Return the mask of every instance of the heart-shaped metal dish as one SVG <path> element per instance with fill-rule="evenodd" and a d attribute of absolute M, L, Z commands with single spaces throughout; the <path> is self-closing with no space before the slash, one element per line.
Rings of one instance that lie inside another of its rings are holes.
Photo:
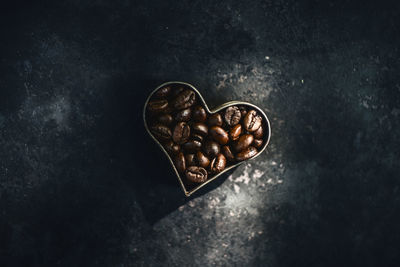
<path fill-rule="evenodd" d="M 247 160 L 241 161 L 227 167 L 221 172 L 213 175 L 206 181 L 190 189 L 186 187 L 181 175 L 178 171 L 173 160 L 163 146 L 155 136 L 151 132 L 147 123 L 146 116 L 147 108 L 149 100 L 152 98 L 153 94 L 161 88 L 165 87 L 169 85 L 181 85 L 189 88 L 195 92 L 197 96 L 200 100 L 202 105 L 205 109 L 208 115 L 211 115 L 220 111 L 230 106 L 236 106 L 238 105 L 251 107 L 251 108 L 256 110 L 263 118 L 266 127 L 264 137 L 264 142 L 262 146 L 259 150 L 257 154 L 249 159 L 253 159 L 260 155 L 266 148 L 268 146 L 271 135 L 271 131 L 269 119 L 262 109 L 253 104 L 247 102 L 239 101 L 230 101 L 223 104 L 211 110 L 209 109 L 207 104 L 198 90 L 192 85 L 188 83 L 177 81 L 171 81 L 162 84 L 152 91 L 146 100 L 143 110 L 143 115 L 144 125 L 146 130 L 153 139 L 160 147 L 165 153 L 173 168 L 181 186 L 186 196 L 189 196 L 201 188 L 213 181 L 221 175 L 226 172 L 233 168 L 238 166 Z"/>

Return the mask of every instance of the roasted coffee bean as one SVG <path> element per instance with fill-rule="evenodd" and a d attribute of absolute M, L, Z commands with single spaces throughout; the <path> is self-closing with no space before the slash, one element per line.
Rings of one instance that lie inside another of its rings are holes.
<path fill-rule="evenodd" d="M 147 107 L 149 111 L 155 113 L 164 112 L 168 107 L 168 101 L 164 99 L 160 100 L 152 100 L 148 102 Z"/>
<path fill-rule="evenodd" d="M 200 151 L 199 150 L 196 154 L 196 158 L 199 166 L 203 167 L 204 168 L 208 167 L 208 166 L 210 162 L 210 160 Z"/>
<path fill-rule="evenodd" d="M 243 123 L 243 125 L 247 131 L 252 132 L 256 131 L 261 126 L 262 120 L 261 116 L 257 115 L 257 112 L 254 110 L 252 110 L 248 112 L 244 118 Z"/>
<path fill-rule="evenodd" d="M 180 145 L 174 143 L 174 142 L 170 140 L 168 141 L 164 144 L 164 146 L 165 148 L 169 154 L 178 154 L 176 153 L 180 152 Z"/>
<path fill-rule="evenodd" d="M 200 106 L 197 106 L 193 108 L 193 119 L 198 122 L 205 122 L 207 118 L 207 116 L 206 112 L 204 108 Z"/>
<path fill-rule="evenodd" d="M 239 152 L 245 149 L 251 145 L 254 139 L 253 135 L 249 134 L 245 134 L 241 136 L 240 137 L 233 145 L 235 150 Z"/>
<path fill-rule="evenodd" d="M 174 111 L 172 106 L 169 104 L 167 108 L 160 113 L 166 114 L 170 114 Z"/>
<path fill-rule="evenodd" d="M 254 147 L 259 148 L 262 146 L 263 142 L 263 140 L 261 139 L 254 139 L 253 143 L 252 143 Z"/>
<path fill-rule="evenodd" d="M 182 121 L 186 122 L 190 120 L 191 116 L 191 109 L 189 108 L 181 110 L 177 113 L 176 113 L 175 117 L 175 121 L 179 121 L 178 122 Z"/>
<path fill-rule="evenodd" d="M 161 88 L 155 92 L 154 96 L 158 98 L 164 98 L 168 96 L 171 91 L 171 87 L 170 86 L 166 86 L 166 87 Z"/>
<path fill-rule="evenodd" d="M 227 132 L 222 128 L 218 126 L 212 126 L 209 131 L 210 134 L 212 138 L 222 145 L 226 144 L 229 140 L 229 137 Z"/>
<path fill-rule="evenodd" d="M 210 126 L 214 126 L 214 125 L 218 126 L 222 126 L 223 122 L 222 117 L 219 113 L 215 113 L 215 114 L 210 115 L 208 121 L 208 125 Z"/>
<path fill-rule="evenodd" d="M 176 143 L 181 144 L 185 143 L 188 139 L 190 135 L 190 129 L 189 125 L 185 122 L 179 122 L 175 127 L 172 135 L 173 141 Z"/>
<path fill-rule="evenodd" d="M 186 168 L 186 164 L 184 154 L 181 152 L 179 152 L 177 156 L 175 158 L 175 164 L 176 168 L 178 171 L 178 172 L 182 173 L 184 172 Z"/>
<path fill-rule="evenodd" d="M 200 142 L 203 142 L 204 137 L 202 135 L 195 133 L 196 134 L 192 134 L 192 139 Z"/>
<path fill-rule="evenodd" d="M 210 168 L 211 172 L 216 173 L 218 173 L 224 170 L 226 165 L 226 159 L 224 155 L 223 154 L 219 154 L 211 161 L 210 166 Z"/>
<path fill-rule="evenodd" d="M 241 106 L 239 106 L 239 109 L 241 113 L 241 117 L 243 118 L 247 113 L 247 111 L 245 107 Z"/>
<path fill-rule="evenodd" d="M 242 128 L 241 124 L 238 124 L 236 125 L 232 128 L 231 129 L 229 133 L 229 136 L 232 141 L 234 141 L 238 139 L 241 133 L 242 129 Z"/>
<path fill-rule="evenodd" d="M 202 146 L 201 142 L 200 142 L 196 140 L 191 140 L 187 142 L 182 145 L 184 150 L 187 152 L 193 153 L 196 152 L 196 151 L 201 149 L 201 144 Z"/>
<path fill-rule="evenodd" d="M 157 139 L 162 140 L 168 140 L 170 139 L 172 134 L 171 135 L 171 131 L 167 126 L 160 124 L 156 124 L 152 126 L 150 130 L 154 134 Z"/>
<path fill-rule="evenodd" d="M 239 123 L 239 122 L 241 118 L 241 113 L 238 107 L 236 106 L 231 106 L 233 107 L 228 107 L 225 112 L 224 118 L 227 125 L 232 126 L 234 126 Z"/>
<path fill-rule="evenodd" d="M 220 153 L 220 147 L 218 143 L 214 141 L 208 140 L 205 144 L 203 149 L 206 154 L 212 158 L 216 156 L 216 155 Z"/>
<path fill-rule="evenodd" d="M 170 125 L 172 123 L 173 119 L 171 115 L 169 114 L 162 114 L 158 117 L 158 121 L 162 124 L 166 125 Z"/>
<path fill-rule="evenodd" d="M 202 183 L 206 181 L 207 179 L 207 171 L 202 167 L 195 166 L 191 166 L 187 168 L 185 172 L 186 177 L 189 181 L 197 183 Z"/>
<path fill-rule="evenodd" d="M 180 86 L 175 88 L 172 90 L 171 96 L 174 97 L 175 97 L 185 90 L 184 87 Z"/>
<path fill-rule="evenodd" d="M 231 150 L 229 146 L 223 146 L 222 148 L 222 152 L 228 161 L 233 162 L 235 159 L 234 155 Z"/>
<path fill-rule="evenodd" d="M 184 91 L 178 94 L 174 101 L 174 107 L 179 110 L 181 109 L 185 109 L 192 106 L 194 104 L 196 99 L 195 92 L 191 90 L 184 90 Z"/>
<path fill-rule="evenodd" d="M 248 148 L 242 151 L 237 154 L 236 155 L 236 160 L 241 161 L 246 160 L 256 155 L 257 153 L 257 149 L 255 147 L 251 146 L 248 147 Z"/>
<path fill-rule="evenodd" d="M 186 154 L 185 157 L 186 166 L 192 166 L 197 165 L 197 160 L 195 154 Z"/>
<path fill-rule="evenodd" d="M 254 132 L 253 133 L 254 137 L 258 139 L 262 138 L 264 133 L 263 131 L 263 127 L 262 125 Z"/>
<path fill-rule="evenodd" d="M 192 127 L 193 132 L 197 133 L 203 136 L 206 136 L 208 133 L 208 127 L 203 123 L 194 123 Z"/>

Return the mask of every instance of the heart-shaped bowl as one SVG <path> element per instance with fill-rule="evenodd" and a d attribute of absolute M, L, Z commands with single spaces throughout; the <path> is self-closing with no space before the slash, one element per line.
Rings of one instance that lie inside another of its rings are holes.
<path fill-rule="evenodd" d="M 171 164 L 181 186 L 186 196 L 189 196 L 201 188 L 205 186 L 216 179 L 224 173 L 231 169 L 236 167 L 248 160 L 256 158 L 258 156 L 265 150 L 269 143 L 271 135 L 271 129 L 269 120 L 267 116 L 263 110 L 255 105 L 247 102 L 239 101 L 230 101 L 223 104 L 211 110 L 208 107 L 205 101 L 200 93 L 194 86 L 190 84 L 185 82 L 175 81 L 171 81 L 162 84 L 152 91 L 146 100 L 143 110 L 143 116 L 144 124 L 145 128 L 148 133 L 159 146 L 166 155 Z M 155 92 L 162 88 L 168 86 L 172 86 L 179 87 L 177 86 L 185 87 L 195 92 L 196 96 L 200 101 L 201 106 L 206 110 L 207 116 L 220 112 L 222 110 L 231 106 L 246 106 L 252 109 L 256 110 L 257 113 L 262 116 L 264 128 L 263 145 L 258 149 L 258 153 L 252 157 L 246 160 L 240 161 L 234 164 L 227 166 L 224 170 L 209 177 L 206 181 L 191 187 L 185 184 L 185 180 L 178 171 L 173 159 L 171 157 L 160 141 L 156 138 L 150 130 L 147 120 L 147 110 L 148 104 Z"/>

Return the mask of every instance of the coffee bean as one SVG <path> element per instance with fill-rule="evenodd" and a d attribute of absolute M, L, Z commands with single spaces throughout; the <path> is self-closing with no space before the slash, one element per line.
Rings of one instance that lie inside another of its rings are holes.
<path fill-rule="evenodd" d="M 162 124 L 166 125 L 170 125 L 172 123 L 173 119 L 171 115 L 169 114 L 162 114 L 158 117 L 158 121 Z"/>
<path fill-rule="evenodd" d="M 186 122 L 190 120 L 191 116 L 191 109 L 189 108 L 181 110 L 182 111 L 177 112 L 175 116 L 175 121 L 179 122 L 182 121 Z"/>
<path fill-rule="evenodd" d="M 197 160 L 195 154 L 186 154 L 185 157 L 186 166 L 192 166 L 197 165 Z"/>
<path fill-rule="evenodd" d="M 184 172 L 186 168 L 186 164 L 184 154 L 181 152 L 179 152 L 177 156 L 175 158 L 175 163 L 176 169 L 177 169 L 179 173 L 183 173 Z"/>
<path fill-rule="evenodd" d="M 178 96 L 179 94 L 185 90 L 185 88 L 181 86 L 177 86 L 179 87 L 175 87 L 172 91 L 171 96 L 174 97 Z"/>
<path fill-rule="evenodd" d="M 201 142 L 200 142 L 196 140 L 190 140 L 182 145 L 184 150 L 187 152 L 192 153 L 196 152 L 196 151 L 201 149 Z"/>
<path fill-rule="evenodd" d="M 232 126 L 234 126 L 239 123 L 239 122 L 241 118 L 241 113 L 238 107 L 234 106 L 230 107 L 229 107 L 226 109 L 224 118 L 227 125 Z"/>
<path fill-rule="evenodd" d="M 171 86 L 165 86 L 165 87 L 158 89 L 154 94 L 155 97 L 160 98 L 164 98 L 168 96 L 171 91 Z"/>
<path fill-rule="evenodd" d="M 198 165 L 204 168 L 208 167 L 208 166 L 210 162 L 210 161 L 201 151 L 197 151 L 196 156 L 196 160 L 197 158 Z"/>
<path fill-rule="evenodd" d="M 234 155 L 231 150 L 229 146 L 223 146 L 222 148 L 222 152 L 228 161 L 233 162 L 235 159 Z"/>
<path fill-rule="evenodd" d="M 224 170 L 226 165 L 226 159 L 224 155 L 223 154 L 219 154 L 211 161 L 210 166 L 210 168 L 211 172 L 216 173 L 218 173 Z"/>
<path fill-rule="evenodd" d="M 222 126 L 223 122 L 222 117 L 219 113 L 217 113 L 210 115 L 210 116 L 208 120 L 208 125 L 210 126 L 214 126 L 214 125 L 218 126 Z"/>
<path fill-rule="evenodd" d="M 253 133 L 254 137 L 258 139 L 262 138 L 264 133 L 263 131 L 263 127 L 262 125 L 254 132 Z"/>
<path fill-rule="evenodd" d="M 206 112 L 204 108 L 200 106 L 197 106 L 193 108 L 193 119 L 198 122 L 205 122 L 207 118 L 207 116 Z"/>
<path fill-rule="evenodd" d="M 194 123 L 192 127 L 193 132 L 197 133 L 203 136 L 206 136 L 208 133 L 208 127 L 203 123 Z"/>
<path fill-rule="evenodd" d="M 259 148 L 262 146 L 263 142 L 263 140 L 261 139 L 254 139 L 253 143 L 252 143 L 254 147 Z"/>
<path fill-rule="evenodd" d="M 191 90 L 184 90 L 184 91 L 178 94 L 174 101 L 174 107 L 179 110 L 181 109 L 185 109 L 192 106 L 194 104 L 196 99 L 195 92 Z"/>
<path fill-rule="evenodd" d="M 187 179 L 192 182 L 198 183 L 202 183 L 206 181 L 207 179 L 207 171 L 202 167 L 195 166 L 191 166 L 187 168 L 185 174 Z"/>
<path fill-rule="evenodd" d="M 204 137 L 202 135 L 195 133 L 196 134 L 192 134 L 192 139 L 200 142 L 203 142 Z"/>
<path fill-rule="evenodd" d="M 211 157 L 215 157 L 216 155 L 220 153 L 220 147 L 218 143 L 214 141 L 208 140 L 205 144 L 203 149 L 206 154 Z"/>
<path fill-rule="evenodd" d="M 242 128 L 241 124 L 238 124 L 236 125 L 232 128 L 231 129 L 229 133 L 229 136 L 232 141 L 237 140 L 239 137 L 241 133 L 242 129 Z"/>
<path fill-rule="evenodd" d="M 172 134 L 171 135 L 171 131 L 167 126 L 160 124 L 156 124 L 152 126 L 150 130 L 154 134 L 157 139 L 162 140 L 166 140 L 170 139 Z"/>
<path fill-rule="evenodd" d="M 239 152 L 245 149 L 251 145 L 254 139 L 253 135 L 249 134 L 247 134 L 240 136 L 240 137 L 233 145 L 235 150 Z"/>
<path fill-rule="evenodd" d="M 175 127 L 172 135 L 173 141 L 176 143 L 181 144 L 185 143 L 188 139 L 190 135 L 190 129 L 189 125 L 185 122 L 179 122 Z"/>
<path fill-rule="evenodd" d="M 222 128 L 218 126 L 212 126 L 209 131 L 210 134 L 214 140 L 215 140 L 222 145 L 226 144 L 229 140 L 228 133 Z"/>
<path fill-rule="evenodd" d="M 164 146 L 165 148 L 169 154 L 178 154 L 176 153 L 180 152 L 180 145 L 174 143 L 174 142 L 170 140 L 168 141 L 164 144 Z"/>
<path fill-rule="evenodd" d="M 164 99 L 160 100 L 152 100 L 148 102 L 147 107 L 150 112 L 157 113 L 165 111 L 168 107 L 168 101 Z"/>
<path fill-rule="evenodd" d="M 248 112 L 244 118 L 243 123 L 243 125 L 247 131 L 252 132 L 256 131 L 261 125 L 262 121 L 262 119 L 257 113 L 255 110 L 252 110 Z"/>
<path fill-rule="evenodd" d="M 258 151 L 257 150 L 255 147 L 251 146 L 248 147 L 248 148 L 242 151 L 237 154 L 236 155 L 236 160 L 241 161 L 246 160 L 256 155 Z"/>

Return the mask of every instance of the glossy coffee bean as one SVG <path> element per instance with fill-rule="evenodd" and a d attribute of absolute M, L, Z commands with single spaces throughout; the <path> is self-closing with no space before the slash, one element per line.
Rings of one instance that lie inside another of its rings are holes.
<path fill-rule="evenodd" d="M 180 151 L 176 157 L 175 158 L 175 162 L 174 160 L 176 168 L 177 169 L 179 173 L 183 173 L 184 172 L 186 168 L 186 164 L 184 154 L 181 152 Z"/>
<path fill-rule="evenodd" d="M 211 172 L 216 173 L 218 173 L 224 170 L 226 165 L 226 159 L 224 155 L 223 154 L 219 154 L 211 161 L 210 166 L 210 168 Z"/>
<path fill-rule="evenodd" d="M 206 136 L 208 133 L 208 127 L 203 123 L 194 123 L 192 127 L 193 132 L 197 133 L 203 136 Z"/>
<path fill-rule="evenodd" d="M 263 140 L 261 139 L 254 139 L 253 143 L 252 144 L 254 147 L 259 148 L 262 146 L 263 142 Z"/>
<path fill-rule="evenodd" d="M 195 106 L 193 109 L 193 119 L 198 122 L 205 122 L 207 118 L 207 116 L 206 112 L 204 108 L 200 106 Z"/>
<path fill-rule="evenodd" d="M 236 106 L 231 106 L 226 109 L 225 112 L 224 118 L 227 125 L 232 126 L 233 126 L 237 125 L 240 121 L 241 117 L 241 113 L 238 107 Z"/>
<path fill-rule="evenodd" d="M 240 136 L 240 137 L 233 145 L 234 149 L 239 152 L 245 149 L 251 145 L 254 139 L 253 135 L 249 134 L 247 134 Z"/>
<path fill-rule="evenodd" d="M 195 92 L 191 90 L 187 89 L 178 94 L 173 103 L 174 107 L 175 108 L 179 110 L 181 109 L 185 109 L 192 106 L 195 102 L 196 98 Z"/>
<path fill-rule="evenodd" d="M 155 92 L 154 96 L 158 98 L 163 98 L 167 97 L 170 94 L 171 90 L 171 86 L 166 86 L 162 88 L 161 88 Z"/>
<path fill-rule="evenodd" d="M 190 120 L 191 116 L 191 109 L 189 108 L 181 110 L 182 111 L 177 112 L 175 116 L 175 121 L 179 122 L 182 121 L 186 122 Z"/>
<path fill-rule="evenodd" d="M 208 166 L 210 163 L 210 161 L 207 156 L 206 156 L 200 151 L 199 150 L 196 154 L 196 158 L 199 166 L 203 167 L 204 168 L 208 167 Z"/>
<path fill-rule="evenodd" d="M 180 145 L 176 144 L 172 141 L 170 141 L 172 140 L 168 141 L 164 144 L 164 148 L 166 149 L 169 154 L 176 154 L 180 152 Z"/>
<path fill-rule="evenodd" d="M 195 154 L 186 154 L 185 157 L 186 166 L 192 166 L 197 165 L 197 160 Z"/>
<path fill-rule="evenodd" d="M 231 162 L 233 162 L 235 159 L 235 157 L 231 150 L 229 146 L 223 146 L 222 148 L 222 152 L 227 160 Z"/>
<path fill-rule="evenodd" d="M 204 138 L 202 135 L 198 134 L 194 133 L 196 134 L 192 134 L 192 139 L 200 142 L 203 142 Z"/>
<path fill-rule="evenodd" d="M 168 140 L 170 139 L 172 134 L 171 135 L 171 131 L 167 126 L 160 124 L 154 124 L 150 129 L 151 131 L 158 140 Z"/>
<path fill-rule="evenodd" d="M 196 140 L 191 140 L 187 142 L 185 142 L 182 146 L 183 148 L 186 152 L 193 153 L 201 149 L 201 147 L 202 143 Z"/>
<path fill-rule="evenodd" d="M 162 114 L 157 118 L 160 123 L 166 125 L 170 125 L 172 123 L 173 119 L 171 115 L 169 114 Z"/>
<path fill-rule="evenodd" d="M 190 128 L 188 124 L 184 122 L 179 122 L 175 127 L 172 136 L 174 142 L 178 144 L 184 144 L 188 139 L 190 135 Z"/>
<path fill-rule="evenodd" d="M 220 146 L 217 142 L 209 140 L 205 142 L 205 144 L 203 149 L 206 154 L 210 157 L 212 158 L 219 154 L 220 152 Z"/>
<path fill-rule="evenodd" d="M 262 124 L 255 132 L 253 132 L 254 137 L 258 139 L 261 139 L 262 138 L 264 133 Z"/>
<path fill-rule="evenodd" d="M 246 160 L 256 155 L 258 152 L 256 148 L 252 146 L 249 146 L 248 148 L 242 151 L 237 154 L 236 155 L 236 160 L 241 161 Z"/>
<path fill-rule="evenodd" d="M 151 112 L 155 113 L 164 112 L 168 107 L 168 101 L 164 99 L 160 99 L 162 100 L 150 100 L 147 105 L 148 110 Z"/>
<path fill-rule="evenodd" d="M 208 125 L 211 126 L 222 126 L 223 122 L 222 117 L 219 113 L 215 113 L 215 114 L 210 115 L 208 121 Z"/>
<path fill-rule="evenodd" d="M 229 141 L 229 137 L 227 132 L 222 128 L 218 126 L 212 126 L 209 130 L 209 134 L 210 134 L 212 138 L 222 145 L 226 144 Z"/>
<path fill-rule="evenodd" d="M 202 167 L 195 166 L 191 166 L 187 168 L 185 172 L 186 178 L 190 181 L 196 183 L 202 183 L 206 181 L 207 179 L 207 171 Z"/>
<path fill-rule="evenodd" d="M 257 130 L 261 126 L 262 120 L 261 116 L 257 115 L 257 112 L 254 110 L 250 110 L 246 115 L 243 120 L 243 125 L 246 130 L 250 132 L 253 132 Z"/>
<path fill-rule="evenodd" d="M 236 125 L 232 128 L 231 129 L 229 132 L 229 136 L 230 140 L 234 141 L 238 139 L 242 131 L 242 127 L 241 124 L 238 124 Z"/>

